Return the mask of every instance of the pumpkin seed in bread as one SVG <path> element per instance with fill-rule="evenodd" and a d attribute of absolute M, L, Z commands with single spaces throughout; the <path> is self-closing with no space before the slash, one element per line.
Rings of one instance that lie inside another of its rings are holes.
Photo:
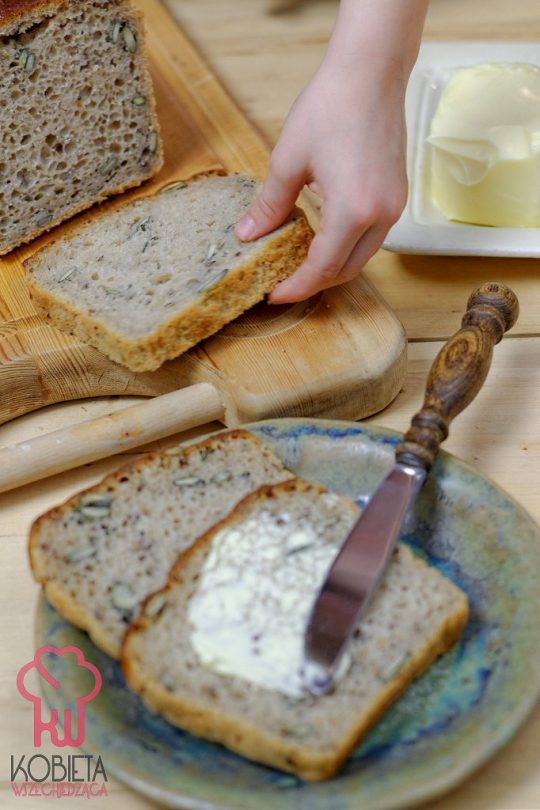
<path fill-rule="evenodd" d="M 271 451 L 245 430 L 237 430 L 219 434 L 186 448 L 147 455 L 107 477 L 99 484 L 73 497 L 36 520 L 30 533 L 30 560 L 35 579 L 43 585 L 48 600 L 69 621 L 87 631 L 95 643 L 111 656 L 118 657 L 122 638 L 127 626 L 136 616 L 144 598 L 164 585 L 170 568 L 177 556 L 201 534 L 226 515 L 236 503 L 263 483 L 284 480 L 292 476 Z"/>
<path fill-rule="evenodd" d="M 152 85 L 146 62 L 143 24 L 141 16 L 128 0 L 2 0 L 0 6 L 0 256 L 106 197 L 137 185 L 155 174 L 164 162 Z"/>
<path fill-rule="evenodd" d="M 175 183 L 158 195 L 134 202 L 90 224 L 70 238 L 49 245 L 25 263 L 32 297 L 40 313 L 59 329 L 70 332 L 136 372 L 155 369 L 211 334 L 264 297 L 279 281 L 292 273 L 305 258 L 312 234 L 305 217 L 298 212 L 282 227 L 255 242 L 242 243 L 234 236 L 234 226 L 258 194 L 259 185 L 252 177 L 209 173 L 185 182 Z"/>

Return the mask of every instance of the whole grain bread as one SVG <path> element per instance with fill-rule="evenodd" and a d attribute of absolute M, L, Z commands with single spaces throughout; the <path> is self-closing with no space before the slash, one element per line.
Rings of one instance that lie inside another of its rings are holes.
<path fill-rule="evenodd" d="M 129 622 L 136 616 L 144 598 L 164 585 L 170 568 L 177 556 L 217 521 L 221 520 L 240 499 L 264 483 L 281 481 L 292 477 L 272 452 L 247 431 L 236 430 L 218 434 L 190 446 L 147 455 L 107 477 L 100 483 L 76 495 L 37 519 L 31 528 L 29 548 L 31 566 L 36 580 L 43 585 L 47 599 L 67 620 L 87 631 L 94 642 L 111 656 L 118 658 L 122 637 Z"/>
<path fill-rule="evenodd" d="M 336 552 L 359 514 L 354 502 L 325 492 L 323 488 L 297 479 L 258 490 L 244 499 L 231 514 L 188 549 L 173 566 L 167 587 L 148 599 L 139 618 L 125 636 L 121 660 L 128 685 L 138 693 L 149 708 L 185 730 L 220 743 L 249 758 L 291 772 L 309 781 L 331 777 L 379 716 L 435 658 L 445 652 L 457 638 L 467 620 L 467 597 L 435 569 L 428 566 L 405 546 L 399 546 L 379 590 L 351 642 L 348 667 L 331 694 L 316 697 L 301 689 L 301 648 L 287 645 L 292 624 L 303 633 L 312 601 Z M 300 599 L 295 597 L 294 583 L 301 581 L 306 587 Z"/>
<path fill-rule="evenodd" d="M 139 184 L 156 173 L 163 163 L 163 153 L 152 85 L 147 67 L 142 17 L 127 0 L 5 0 L 0 7 L 0 255 L 46 231 L 78 212 L 107 197 Z"/>
<path fill-rule="evenodd" d="M 299 210 L 283 227 L 252 243 L 240 243 L 232 229 L 258 194 L 259 184 L 251 177 L 212 172 L 166 187 L 160 194 L 132 203 L 88 225 L 72 238 L 56 242 L 40 251 L 25 263 L 31 294 L 37 309 L 55 326 L 102 350 L 108 357 L 136 371 L 151 370 L 183 352 L 262 299 L 282 279 L 291 274 L 305 258 L 313 232 Z"/>

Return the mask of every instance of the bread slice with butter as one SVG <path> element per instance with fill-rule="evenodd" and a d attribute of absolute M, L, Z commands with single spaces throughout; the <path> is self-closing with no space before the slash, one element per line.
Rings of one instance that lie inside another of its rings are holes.
<path fill-rule="evenodd" d="M 400 544 L 384 579 L 348 650 L 348 658 L 332 693 L 315 698 L 305 690 L 301 673 L 303 636 L 310 607 L 335 554 L 360 513 L 353 501 L 326 492 L 322 487 L 297 479 L 263 488 L 245 498 L 228 517 L 202 537 L 176 561 L 166 587 L 148 599 L 139 618 L 125 636 L 121 659 L 128 685 L 140 695 L 149 708 L 185 730 L 220 743 L 249 758 L 295 774 L 308 781 L 332 777 L 377 718 L 419 675 L 459 637 L 468 615 L 467 598 L 455 585 Z"/>
<path fill-rule="evenodd" d="M 164 162 L 153 90 L 146 59 L 143 19 L 129 0 L 1 0 L 0 5 L 0 163 L 0 255 L 52 228 L 57 224 L 107 197 L 139 184 L 156 174 Z"/>
<path fill-rule="evenodd" d="M 167 186 L 160 194 L 134 202 L 86 226 L 71 238 L 53 243 L 25 262 L 31 294 L 38 311 L 56 327 L 73 334 L 134 371 L 153 370 L 216 331 L 256 303 L 280 281 L 291 274 L 305 259 L 313 232 L 299 209 L 282 227 L 255 242 L 241 243 L 234 234 L 234 227 L 256 197 L 260 186 L 252 177 L 213 172 Z"/>
<path fill-rule="evenodd" d="M 292 477 L 275 455 L 247 431 L 235 430 L 217 434 L 193 445 L 147 455 L 109 475 L 100 483 L 76 495 L 37 519 L 31 528 L 29 548 L 31 565 L 35 579 L 43 585 L 47 599 L 68 621 L 85 630 L 99 647 L 116 659 L 119 655 L 121 641 L 127 626 L 136 616 L 144 598 L 164 585 L 170 568 L 178 555 L 216 522 L 224 518 L 235 504 L 262 484 L 282 481 Z"/>

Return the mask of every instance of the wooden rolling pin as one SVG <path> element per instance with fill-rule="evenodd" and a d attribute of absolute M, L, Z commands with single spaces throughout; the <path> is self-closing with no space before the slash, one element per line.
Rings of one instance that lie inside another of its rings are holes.
<path fill-rule="evenodd" d="M 241 407 L 241 392 L 230 386 L 221 387 L 211 383 L 199 383 L 97 419 L 92 420 L 25 442 L 0 449 L 0 492 L 5 491 L 78 466 L 119 453 L 214 420 L 219 420 L 232 427 L 245 421 L 245 412 Z M 500 329 L 494 337 L 497 343 L 502 337 L 505 329 L 513 325 L 518 313 L 518 303 L 514 293 L 502 284 L 488 283 L 476 290 L 471 297 L 468 311 L 463 322 L 481 339 L 487 323 L 500 322 Z M 321 406 L 319 415 L 347 415 L 363 408 L 351 401 L 351 389 L 344 385 L 334 400 Z"/>
<path fill-rule="evenodd" d="M 46 477 L 129 450 L 191 428 L 216 420 L 225 421 L 225 409 L 220 392 L 210 383 L 202 383 L 166 394 L 101 417 L 92 419 L 30 440 L 0 448 L 0 492 L 4 492 Z"/>

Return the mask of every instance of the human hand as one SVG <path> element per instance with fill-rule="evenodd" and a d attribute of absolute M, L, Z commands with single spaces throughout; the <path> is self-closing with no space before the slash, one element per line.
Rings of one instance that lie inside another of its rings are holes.
<path fill-rule="evenodd" d="M 243 240 L 256 239 L 281 225 L 291 212 L 302 188 L 306 185 L 321 198 L 320 230 L 313 240 L 306 261 L 291 277 L 278 285 L 269 297 L 270 303 L 284 303 L 302 300 L 323 289 L 348 281 L 356 276 L 382 243 L 386 234 L 403 210 L 407 195 L 405 148 L 404 100 L 407 80 L 416 56 L 426 0 L 411 0 L 404 7 L 393 0 L 341 0 L 341 15 L 326 57 L 312 80 L 293 105 L 271 158 L 270 170 L 260 195 L 236 228 L 237 237 Z"/>
<path fill-rule="evenodd" d="M 272 155 L 269 173 L 260 195 L 237 227 L 237 237 L 247 240 L 257 238 L 280 226 L 290 213 L 303 186 L 307 185 L 322 200 L 320 228 L 312 243 L 306 261 L 291 277 L 277 286 L 268 299 L 272 304 L 303 300 L 323 289 L 346 282 L 356 276 L 382 243 L 389 228 L 398 219 L 405 204 L 407 192 L 404 151 L 403 101 L 399 87 L 391 87 L 391 81 L 374 81 L 371 72 L 354 80 L 324 64 L 294 104 Z"/>

